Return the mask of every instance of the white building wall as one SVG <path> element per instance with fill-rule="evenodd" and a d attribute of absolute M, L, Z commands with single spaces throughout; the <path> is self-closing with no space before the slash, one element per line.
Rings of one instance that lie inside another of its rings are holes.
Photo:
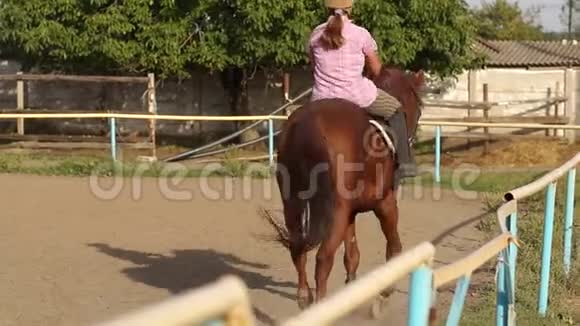
<path fill-rule="evenodd" d="M 456 83 L 442 95 L 429 97 L 432 99 L 466 101 L 483 102 L 484 83 L 488 85 L 488 101 L 500 103 L 489 112 L 490 116 L 514 117 L 517 121 L 517 116 L 546 116 L 546 108 L 538 109 L 543 103 L 509 105 L 501 103 L 535 99 L 542 100 L 547 99 L 550 92 L 552 98 L 557 95 L 568 96 L 572 94 L 577 97 L 580 91 L 580 86 L 576 82 L 577 78 L 567 78 L 567 72 L 566 68 L 554 69 L 526 69 L 522 68 L 506 69 L 492 68 L 462 73 Z M 435 118 L 443 120 L 447 117 L 468 117 L 467 110 L 456 109 L 426 108 L 424 117 Z M 572 116 L 578 109 L 574 100 L 572 112 L 565 104 L 559 105 L 559 115 L 565 115 Z M 516 130 L 504 129 L 490 129 L 491 132 L 512 132 Z M 458 128 L 446 127 L 445 131 L 464 131 L 466 128 Z M 482 116 L 482 111 L 472 111 L 471 116 Z M 576 70 L 569 70 L 568 72 L 578 76 L 580 71 Z M 556 107 L 550 107 L 550 115 L 554 115 Z M 432 130 L 432 128 L 425 128 L 422 130 Z"/>

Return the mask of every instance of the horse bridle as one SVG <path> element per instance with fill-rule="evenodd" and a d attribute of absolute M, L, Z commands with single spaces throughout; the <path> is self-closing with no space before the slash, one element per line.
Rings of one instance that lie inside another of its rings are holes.
<path fill-rule="evenodd" d="M 419 125 L 419 121 L 422 114 L 422 105 L 418 105 L 419 108 L 417 113 L 416 116 L 415 126 L 413 131 L 410 137 L 409 138 L 409 143 L 412 147 L 415 144 L 416 140 L 416 133 Z"/>
<path fill-rule="evenodd" d="M 416 143 L 416 133 L 419 125 L 419 121 L 424 107 L 423 102 L 416 90 L 413 90 L 414 95 L 417 102 L 417 111 L 415 124 L 414 129 L 410 136 L 408 140 L 409 141 L 409 145 L 412 146 Z"/>

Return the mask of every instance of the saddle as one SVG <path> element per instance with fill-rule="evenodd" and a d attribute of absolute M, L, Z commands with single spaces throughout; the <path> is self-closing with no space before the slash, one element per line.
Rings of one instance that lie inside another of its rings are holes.
<path fill-rule="evenodd" d="M 385 142 L 385 143 L 394 154 L 398 152 L 399 142 L 396 140 L 400 137 L 396 133 L 395 129 L 391 126 L 389 122 L 384 120 L 382 117 L 376 116 L 369 114 L 369 123 L 376 129 L 378 133 Z"/>

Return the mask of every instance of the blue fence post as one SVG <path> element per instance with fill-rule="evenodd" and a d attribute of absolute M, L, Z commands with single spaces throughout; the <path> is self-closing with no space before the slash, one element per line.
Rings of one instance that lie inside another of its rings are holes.
<path fill-rule="evenodd" d="M 515 243 L 513 242 L 509 244 L 508 258 L 508 262 L 511 281 L 513 284 L 513 294 L 515 298 L 516 278 L 516 271 L 517 259 L 518 249 Z M 517 227 L 517 218 L 518 216 L 516 211 L 509 216 L 509 230 L 512 235 L 516 237 L 518 232 Z"/>
<path fill-rule="evenodd" d="M 556 191 L 556 183 L 551 183 L 546 191 L 546 197 L 544 223 L 543 245 L 541 271 L 539 295 L 538 311 L 541 316 L 546 316 L 549 293 L 549 283 L 551 263 L 551 252 L 553 235 L 554 215 Z"/>
<path fill-rule="evenodd" d="M 435 172 L 434 170 L 435 178 L 435 182 L 440 184 L 441 180 L 441 139 L 442 127 L 440 126 L 436 126 L 435 148 Z"/>
<path fill-rule="evenodd" d="M 433 273 L 431 269 L 425 265 L 416 269 L 411 276 L 409 295 L 409 299 L 408 326 L 424 326 L 428 324 L 431 305 Z"/>
<path fill-rule="evenodd" d="M 574 198 L 575 194 L 575 190 L 576 168 L 572 168 L 568 173 L 567 179 L 566 198 L 565 216 L 564 231 L 564 268 L 566 276 L 569 275 L 571 266 L 572 246 L 573 227 L 575 199 Z"/>
<path fill-rule="evenodd" d="M 505 277 L 504 281 L 505 285 L 505 299 L 506 301 L 504 313 L 504 325 L 509 326 L 514 326 L 516 323 L 515 300 L 515 280 L 511 277 L 512 269 L 508 262 L 508 268 L 504 268 L 504 273 Z M 509 262 L 510 260 L 510 250 L 507 248 L 503 250 L 502 254 L 503 260 Z"/>
<path fill-rule="evenodd" d="M 454 326 L 459 325 L 464 304 L 466 298 L 470 283 L 470 275 L 465 275 L 458 281 L 456 289 L 451 306 L 446 323 L 446 326 Z"/>
<path fill-rule="evenodd" d="M 116 119 L 114 118 L 110 118 L 110 138 L 111 156 L 113 161 L 117 161 L 117 151 L 116 130 Z"/>
<path fill-rule="evenodd" d="M 505 277 L 506 279 L 505 261 L 500 257 L 497 264 L 496 281 L 496 326 L 506 326 L 505 322 L 507 318 L 508 297 Z"/>
<path fill-rule="evenodd" d="M 269 157 L 269 161 L 270 167 L 274 167 L 274 128 L 273 119 L 269 119 L 268 122 L 268 129 Z"/>

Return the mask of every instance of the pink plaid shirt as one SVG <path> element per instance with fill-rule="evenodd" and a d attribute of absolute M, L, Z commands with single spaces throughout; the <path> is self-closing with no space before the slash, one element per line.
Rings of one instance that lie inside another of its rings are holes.
<path fill-rule="evenodd" d="M 377 44 L 368 31 L 364 28 L 356 25 L 345 16 L 342 34 L 345 40 L 344 44 L 340 49 L 327 51 L 320 46 L 318 40 L 324 31 L 327 23 L 320 25 L 313 31 L 308 44 L 311 55 L 314 62 L 314 82 L 312 100 L 331 98 L 340 98 L 348 100 L 362 107 L 368 107 L 374 102 L 377 96 L 377 89 L 374 83 L 362 75 L 365 64 L 365 54 L 377 50 Z"/>

